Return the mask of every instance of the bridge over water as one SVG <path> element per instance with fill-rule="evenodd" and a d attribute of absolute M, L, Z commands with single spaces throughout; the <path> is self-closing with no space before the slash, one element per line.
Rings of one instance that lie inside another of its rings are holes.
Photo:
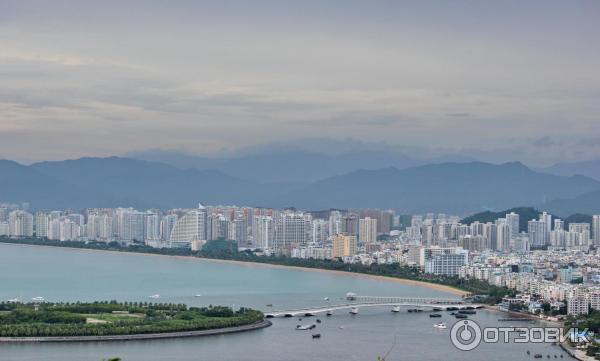
<path fill-rule="evenodd" d="M 454 309 L 471 309 L 484 307 L 482 305 L 469 303 L 460 298 L 430 298 L 408 297 L 365 296 L 361 296 L 349 293 L 346 298 L 349 302 L 342 304 L 327 305 L 300 309 L 274 311 L 270 312 L 265 312 L 265 317 L 269 318 L 278 317 L 312 316 L 327 313 L 332 313 L 335 311 L 357 309 L 364 307 L 397 307 L 408 306 L 412 307 L 445 310 L 449 308 Z"/>

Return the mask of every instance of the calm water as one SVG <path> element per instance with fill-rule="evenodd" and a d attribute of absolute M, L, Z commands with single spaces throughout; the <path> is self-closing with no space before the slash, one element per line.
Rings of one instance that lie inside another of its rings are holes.
<path fill-rule="evenodd" d="M 366 295 L 386 295 L 435 297 L 452 295 L 423 287 L 403 285 L 392 282 L 318 272 L 292 270 L 254 265 L 243 265 L 130 254 L 97 252 L 0 244 L 0 301 L 17 297 L 25 301 L 39 295 L 50 301 L 101 300 L 135 300 L 150 301 L 148 295 L 161 294 L 161 302 L 179 302 L 194 305 L 216 304 L 253 307 L 264 310 L 267 303 L 272 303 L 274 310 L 325 304 L 324 297 L 330 297 L 330 302 L 340 302 L 348 291 Z M 416 314 L 404 312 L 392 314 L 388 308 L 360 309 L 360 315 L 354 316 L 341 312 L 329 318 L 322 317 L 323 322 L 317 329 L 323 338 L 313 341 L 309 331 L 296 331 L 297 319 L 273 319 L 274 325 L 266 329 L 239 334 L 183 339 L 99 343 L 0 345 L 0 360 L 95 360 L 117 356 L 125 361 L 174 360 L 373 360 L 391 350 L 387 360 L 529 360 L 525 350 L 560 356 L 561 352 L 557 346 L 541 345 L 507 344 L 483 345 L 470 352 L 457 351 L 450 343 L 449 330 L 434 329 L 431 325 L 441 319 L 430 319 L 426 313 Z M 479 312 L 471 318 L 483 326 L 497 325 L 500 315 L 492 312 Z M 451 326 L 456 320 L 446 313 L 441 320 Z"/>

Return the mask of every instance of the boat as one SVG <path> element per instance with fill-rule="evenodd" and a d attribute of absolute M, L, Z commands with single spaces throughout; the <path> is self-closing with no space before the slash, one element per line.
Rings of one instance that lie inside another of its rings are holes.
<path fill-rule="evenodd" d="M 273 304 L 267 304 L 266 307 L 273 307 Z"/>
<path fill-rule="evenodd" d="M 159 294 L 155 294 L 150 296 L 149 297 L 149 298 L 156 299 L 160 298 L 160 295 Z"/>
<path fill-rule="evenodd" d="M 201 294 L 198 294 L 194 295 L 194 297 L 202 297 L 202 295 Z"/>
<path fill-rule="evenodd" d="M 463 314 L 476 314 L 476 311 L 474 310 L 459 310 L 458 313 Z"/>
<path fill-rule="evenodd" d="M 443 310 L 440 308 L 433 308 L 432 311 L 435 312 L 439 312 Z"/>
<path fill-rule="evenodd" d="M 454 315 L 456 317 L 454 318 L 461 319 L 466 319 L 468 318 L 467 315 L 463 314 L 458 314 L 458 313 Z"/>
<path fill-rule="evenodd" d="M 339 330 L 344 329 L 344 326 L 342 325 L 337 328 L 341 329 Z"/>
<path fill-rule="evenodd" d="M 317 323 L 321 323 L 321 320 L 319 319 L 316 320 Z"/>
<path fill-rule="evenodd" d="M 312 334 L 312 338 L 315 339 L 320 338 L 321 336 L 321 334 Z"/>
<path fill-rule="evenodd" d="M 308 325 L 298 325 L 296 326 L 296 330 L 310 330 L 316 328 L 316 326 L 315 324 L 312 324 Z"/>
<path fill-rule="evenodd" d="M 391 311 L 392 312 L 396 313 L 399 312 L 400 312 L 400 306 L 394 306 Z"/>
<path fill-rule="evenodd" d="M 326 314 L 327 317 L 328 315 L 328 317 L 333 315 L 334 314 L 330 311 L 329 310 Z"/>
<path fill-rule="evenodd" d="M 325 301 L 329 301 L 329 297 L 325 297 L 324 299 Z"/>
<path fill-rule="evenodd" d="M 358 308 L 355 307 L 351 309 L 349 313 L 355 315 L 359 313 L 359 312 Z"/>
<path fill-rule="evenodd" d="M 442 329 L 446 329 L 447 327 L 447 325 L 445 323 L 441 322 L 438 323 L 433 325 L 434 328 Z"/>
<path fill-rule="evenodd" d="M 439 318 L 443 316 L 440 314 L 430 314 L 429 317 L 432 318 Z"/>
<path fill-rule="evenodd" d="M 14 299 L 9 299 L 8 302 L 11 303 L 19 303 L 21 302 L 20 299 L 16 298 L 12 298 Z"/>
<path fill-rule="evenodd" d="M 534 358 L 538 359 L 543 357 L 543 355 L 538 353 L 539 354 L 535 354 L 534 357 Z"/>
<path fill-rule="evenodd" d="M 38 297 L 33 297 L 32 300 L 33 301 L 39 302 L 43 302 L 44 300 L 44 298 L 40 296 L 36 296 Z"/>

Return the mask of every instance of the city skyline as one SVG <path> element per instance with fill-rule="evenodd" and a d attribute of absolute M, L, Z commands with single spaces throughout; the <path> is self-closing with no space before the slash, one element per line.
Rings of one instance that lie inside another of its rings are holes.
<path fill-rule="evenodd" d="M 600 81 L 597 19 L 600 7 L 596 1 L 543 1 L 478 4 L 462 1 L 382 2 L 335 1 L 324 4 L 265 1 L 248 3 L 179 2 L 168 6 L 160 2 L 126 3 L 4 1 L 0 6 L 1 53 L 0 96 L 0 157 L 27 162 L 88 156 L 106 156 L 156 148 L 182 150 L 195 154 L 229 153 L 257 145 L 319 137 L 337 140 L 350 139 L 425 149 L 444 153 L 501 154 L 504 160 L 519 160 L 532 164 L 599 158 L 598 94 Z"/>

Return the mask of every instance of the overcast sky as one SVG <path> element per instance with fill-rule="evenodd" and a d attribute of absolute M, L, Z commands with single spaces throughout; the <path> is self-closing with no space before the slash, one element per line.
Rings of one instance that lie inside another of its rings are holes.
<path fill-rule="evenodd" d="M 533 163 L 600 157 L 600 1 L 509 0 L 387 1 L 342 0 L 324 1 L 122 1 L 0 0 L 0 157 L 25 161 L 72 158 L 87 155 L 104 156 L 151 148 L 179 149 L 204 155 L 262 144 L 312 137 L 359 140 L 440 149 L 486 151 Z"/>

